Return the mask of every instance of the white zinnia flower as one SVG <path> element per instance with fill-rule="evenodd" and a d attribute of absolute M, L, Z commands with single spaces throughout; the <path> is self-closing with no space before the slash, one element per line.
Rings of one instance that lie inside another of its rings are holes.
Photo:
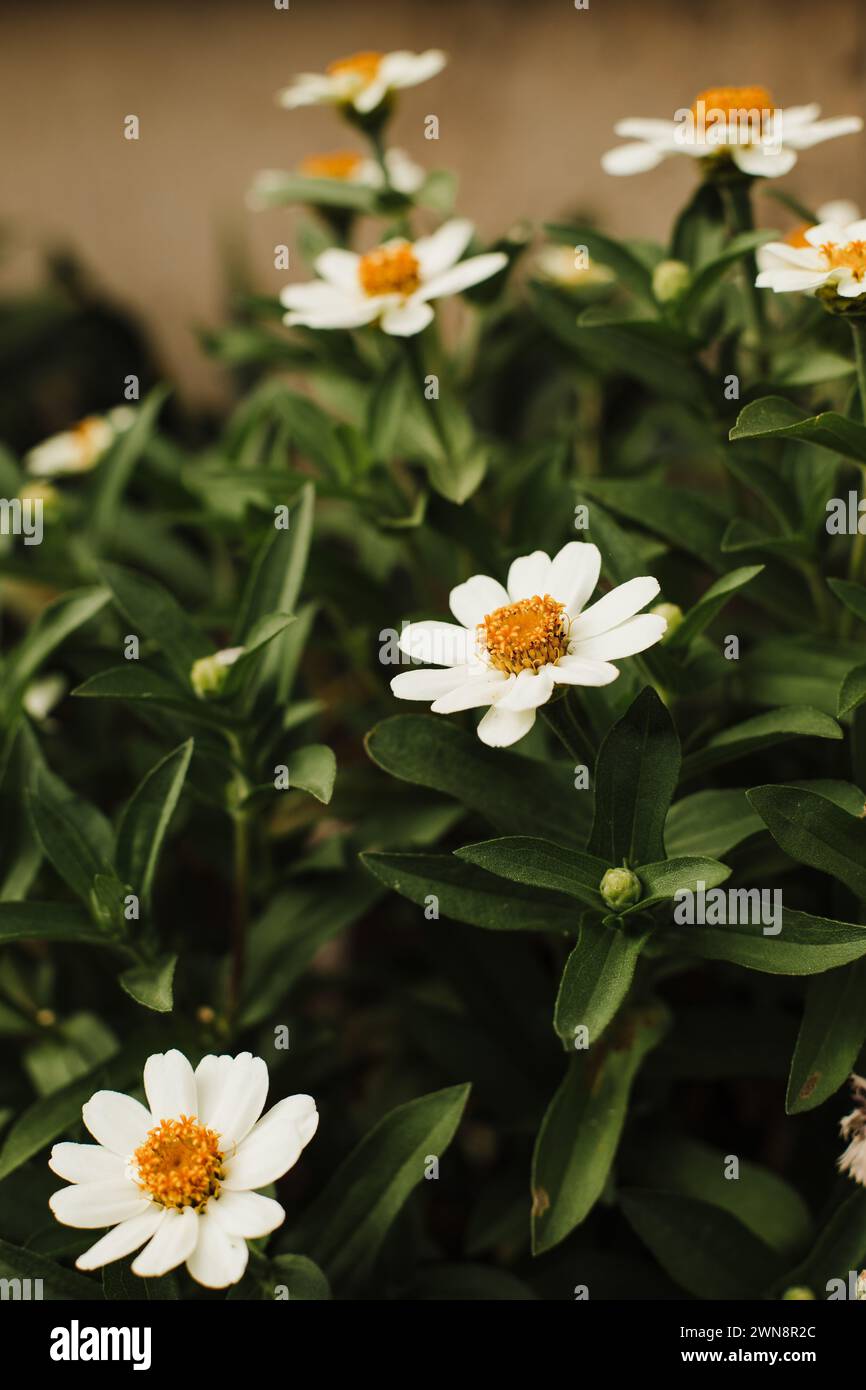
<path fill-rule="evenodd" d="M 31 476 L 46 477 L 90 471 L 119 436 L 130 427 L 135 417 L 134 408 L 121 406 L 110 411 L 104 416 L 91 416 L 83 419 L 70 429 L 50 437 L 29 451 L 24 458 L 25 469 Z"/>
<path fill-rule="evenodd" d="M 849 1141 L 848 1146 L 838 1161 L 838 1166 L 841 1172 L 847 1172 L 859 1184 L 866 1186 L 866 1080 L 853 1073 L 850 1078 L 851 1087 L 855 1103 L 855 1109 L 840 1122 L 840 1132 L 843 1138 Z"/>
<path fill-rule="evenodd" d="M 311 105 L 327 104 L 349 106 L 362 115 L 371 113 L 395 90 L 415 86 L 437 75 L 445 66 L 447 59 L 443 51 L 431 49 L 419 54 L 404 50 L 383 53 L 372 51 L 360 52 L 329 64 L 325 74 L 300 73 L 289 86 L 278 94 L 279 104 L 290 109 Z"/>
<path fill-rule="evenodd" d="M 533 726 L 537 709 L 552 697 L 556 685 L 601 686 L 612 682 L 620 672 L 609 662 L 638 653 L 659 641 L 667 628 L 664 616 L 639 613 L 659 592 L 659 583 L 652 577 L 635 578 L 618 586 L 585 609 L 599 579 L 601 556 L 596 545 L 575 541 L 567 543 L 552 559 L 542 550 L 519 558 L 510 565 L 506 587 L 489 576 L 475 575 L 451 591 L 449 605 L 459 625 L 434 621 L 411 624 L 402 631 L 399 646 L 407 655 L 447 669 L 406 671 L 391 679 L 391 690 L 397 698 L 432 701 L 432 712 L 447 713 L 490 705 L 478 727 L 478 736 L 490 746 L 507 746 L 521 739 Z"/>
<path fill-rule="evenodd" d="M 474 232 L 471 222 L 457 218 L 442 225 L 434 234 L 413 242 L 396 238 L 361 256 L 342 248 L 329 248 L 315 260 L 315 269 L 322 279 L 305 284 L 285 286 L 279 299 L 289 311 L 282 321 L 289 326 L 301 325 L 316 329 L 349 329 L 377 321 L 387 334 L 407 337 L 421 332 L 435 317 L 428 301 L 459 292 L 494 275 L 508 263 L 503 252 L 491 252 L 459 261 Z"/>
<path fill-rule="evenodd" d="M 652 169 L 674 153 L 700 158 L 728 156 L 742 173 L 757 177 L 779 177 L 788 173 L 797 161 L 797 152 L 838 136 L 863 130 L 862 119 L 852 116 L 819 121 L 820 107 L 816 104 L 787 108 L 775 107 L 768 91 L 762 87 L 726 87 L 706 90 L 698 95 L 692 108 L 678 112 L 676 120 L 630 118 L 616 123 L 615 132 L 634 141 L 607 152 L 600 162 L 607 173 L 624 176 Z"/>
<path fill-rule="evenodd" d="M 261 1118 L 268 1089 L 268 1069 L 264 1060 L 250 1054 L 205 1056 L 195 1070 L 179 1050 L 149 1056 L 143 1072 L 146 1106 L 126 1094 L 100 1090 L 82 1107 L 82 1118 L 97 1144 L 60 1143 L 53 1146 L 49 1167 L 72 1185 L 55 1192 L 48 1203 L 60 1223 L 79 1228 L 112 1227 L 75 1262 L 79 1269 L 93 1270 L 143 1248 L 131 1266 L 138 1276 L 161 1276 L 185 1262 L 191 1277 L 209 1288 L 222 1288 L 240 1281 L 248 1260 L 246 1241 L 266 1236 L 284 1221 L 285 1212 L 278 1202 L 255 1191 L 272 1183 L 292 1167 L 317 1130 L 318 1116 L 313 1098 L 297 1094 L 279 1102 Z"/>
<path fill-rule="evenodd" d="M 866 293 L 866 218 L 848 222 L 822 221 L 795 234 L 784 242 L 773 242 L 766 244 L 756 285 L 779 293 L 797 291 L 811 292 L 826 284 L 843 298 L 856 298 Z"/>
<path fill-rule="evenodd" d="M 813 226 L 822 223 L 830 223 L 846 225 L 860 219 L 859 206 L 850 200 L 833 200 L 818 207 L 816 223 L 802 223 L 784 236 L 783 242 L 786 247 L 805 248 L 809 245 L 804 234 Z M 755 256 L 759 271 L 776 268 L 788 268 L 787 251 L 781 257 L 776 255 L 772 249 L 779 243 L 766 243 L 756 249 Z"/>
<path fill-rule="evenodd" d="M 357 185 L 378 191 L 384 187 L 385 180 L 382 169 L 376 159 L 354 151 L 338 151 L 331 153 L 310 156 L 301 161 L 296 172 L 303 177 L 313 179 L 325 179 Z M 426 178 L 426 171 L 398 147 L 385 150 L 384 161 L 390 187 L 408 198 L 420 189 Z M 269 169 L 258 172 L 247 198 L 247 204 L 255 210 L 279 202 L 289 176 L 281 170 Z"/>

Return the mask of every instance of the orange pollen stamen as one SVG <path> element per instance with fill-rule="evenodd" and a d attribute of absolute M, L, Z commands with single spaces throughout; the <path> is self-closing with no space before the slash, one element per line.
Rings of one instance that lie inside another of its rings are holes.
<path fill-rule="evenodd" d="M 383 56 L 382 52 L 370 51 L 364 51 L 333 61 L 328 65 L 326 70 L 329 75 L 336 76 L 350 76 L 359 78 L 364 84 L 368 84 L 376 78 Z"/>
<path fill-rule="evenodd" d="M 696 118 L 700 117 L 699 103 L 702 103 L 704 114 L 708 124 L 721 123 L 722 119 L 736 115 L 757 115 L 763 129 L 764 118 L 773 108 L 773 102 L 769 92 L 764 86 L 746 86 L 744 87 L 723 87 L 707 89 L 699 93 L 691 109 Z M 713 113 L 724 113 L 724 117 Z"/>
<path fill-rule="evenodd" d="M 367 295 L 374 296 L 394 293 L 407 296 L 415 292 L 421 284 L 420 265 L 409 242 L 402 242 L 395 244 L 382 246 L 361 257 L 359 268 L 359 277 L 362 288 Z"/>
<path fill-rule="evenodd" d="M 563 604 L 546 595 L 536 595 L 499 608 L 487 615 L 478 626 L 479 637 L 492 665 L 501 671 L 516 674 L 523 670 L 539 671 L 545 664 L 557 662 L 568 650 L 568 621 Z"/>
<path fill-rule="evenodd" d="M 328 178 L 342 180 L 350 179 L 357 171 L 363 160 L 363 156 L 353 151 L 338 151 L 334 153 L 308 156 L 300 162 L 299 171 L 302 175 L 313 178 Z"/>
<path fill-rule="evenodd" d="M 181 1115 L 180 1119 L 165 1119 L 148 1132 L 147 1140 L 132 1155 L 133 1179 L 154 1201 L 171 1208 L 200 1207 L 211 1197 L 218 1194 L 224 1156 L 219 1147 L 219 1135 L 192 1116 Z"/>
<path fill-rule="evenodd" d="M 860 282 L 866 274 L 866 240 L 855 240 L 842 247 L 829 241 L 819 248 L 830 269 L 845 268 L 850 270 L 855 280 Z"/>

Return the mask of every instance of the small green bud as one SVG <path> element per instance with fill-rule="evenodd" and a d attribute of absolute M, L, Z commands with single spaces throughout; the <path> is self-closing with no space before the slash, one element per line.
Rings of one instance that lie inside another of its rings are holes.
<path fill-rule="evenodd" d="M 202 699 L 219 695 L 228 676 L 229 669 L 243 653 L 244 647 L 221 649 L 210 657 L 199 659 L 193 663 L 190 673 L 190 681 L 197 696 Z"/>
<path fill-rule="evenodd" d="M 656 265 L 652 277 L 652 290 L 657 301 L 662 304 L 677 300 L 690 285 L 691 273 L 686 263 L 676 260 L 665 260 Z"/>
<path fill-rule="evenodd" d="M 666 621 L 667 626 L 662 638 L 663 642 L 671 637 L 683 621 L 683 613 L 679 605 L 663 602 L 649 610 L 652 615 L 663 617 Z"/>
<path fill-rule="evenodd" d="M 802 1286 L 793 1286 L 786 1290 L 782 1297 L 784 1301 L 814 1301 L 816 1296 L 808 1287 Z"/>
<path fill-rule="evenodd" d="M 635 904 L 640 900 L 643 890 L 640 880 L 634 872 L 626 868 L 611 868 L 606 871 L 599 886 L 599 890 L 607 905 L 614 910 L 622 910 Z"/>

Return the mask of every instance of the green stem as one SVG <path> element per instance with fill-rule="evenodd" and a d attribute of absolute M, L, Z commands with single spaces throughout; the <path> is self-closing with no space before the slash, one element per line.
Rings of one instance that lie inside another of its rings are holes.
<path fill-rule="evenodd" d="M 590 741 L 579 719 L 575 709 L 571 690 L 567 691 L 565 695 L 552 701 L 542 708 L 541 712 L 545 721 L 557 737 L 576 765 L 591 766 L 594 760 Z"/>
<path fill-rule="evenodd" d="M 861 420 L 866 423 L 866 318 L 852 316 L 849 320 L 853 341 Z M 866 570 L 866 535 L 862 534 L 859 529 L 853 539 L 849 554 L 848 577 L 852 582 L 863 582 Z M 840 636 L 845 637 L 850 636 L 854 622 L 854 614 L 846 608 L 840 624 Z M 866 482 L 866 467 L 861 467 L 861 474 Z"/>
<path fill-rule="evenodd" d="M 754 253 L 742 258 L 741 277 L 750 343 L 758 375 L 764 372 L 764 342 L 766 327 L 763 298 L 760 291 L 756 286 L 757 266 Z M 732 236 L 754 230 L 754 222 L 751 203 L 750 180 L 745 179 L 722 184 L 720 189 L 729 229 Z"/>
<path fill-rule="evenodd" d="M 249 918 L 249 870 L 250 864 L 249 821 L 246 813 L 239 811 L 233 814 L 233 872 L 231 968 L 228 997 L 228 1011 L 231 1018 L 235 1016 L 241 996 L 246 950 L 246 943 Z"/>

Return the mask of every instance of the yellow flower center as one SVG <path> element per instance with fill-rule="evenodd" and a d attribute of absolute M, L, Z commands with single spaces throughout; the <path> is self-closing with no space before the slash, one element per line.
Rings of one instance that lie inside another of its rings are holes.
<path fill-rule="evenodd" d="M 842 247 L 832 242 L 828 242 L 822 245 L 820 251 L 830 269 L 845 268 L 850 270 L 855 280 L 860 283 L 866 273 L 866 240 L 855 240 Z"/>
<path fill-rule="evenodd" d="M 367 295 L 376 296 L 395 293 L 408 297 L 420 287 L 420 265 L 409 242 L 401 242 L 396 244 L 380 247 L 361 257 L 359 268 L 359 277 L 362 288 Z"/>
<path fill-rule="evenodd" d="M 350 179 L 357 171 L 363 160 L 362 155 L 352 151 L 338 151 L 333 153 L 308 156 L 299 164 L 299 171 L 302 175 L 312 178 L 326 178 L 342 180 Z"/>
<path fill-rule="evenodd" d="M 523 670 L 537 671 L 546 664 L 555 662 L 567 653 L 568 623 L 563 604 L 546 595 L 536 595 L 504 606 L 487 615 L 478 626 L 479 636 L 492 665 L 501 671 L 516 674 Z"/>
<path fill-rule="evenodd" d="M 362 51 L 350 56 L 336 60 L 330 63 L 326 70 L 329 75 L 338 77 L 349 76 L 357 79 L 366 86 L 376 78 L 383 56 L 382 52 L 370 51 Z"/>
<path fill-rule="evenodd" d="M 170 1208 L 200 1207 L 211 1197 L 218 1194 L 224 1156 L 219 1147 L 219 1136 L 192 1116 L 181 1115 L 180 1119 L 164 1119 L 148 1133 L 147 1140 L 133 1153 L 134 1180 L 155 1201 Z"/>
<path fill-rule="evenodd" d="M 699 103 L 702 103 L 704 118 L 707 125 L 720 124 L 732 117 L 736 118 L 741 113 L 757 114 L 762 129 L 765 116 L 774 108 L 770 92 L 764 86 L 746 86 L 744 87 L 723 87 L 707 89 L 699 93 L 691 109 L 696 118 L 700 117 Z"/>

